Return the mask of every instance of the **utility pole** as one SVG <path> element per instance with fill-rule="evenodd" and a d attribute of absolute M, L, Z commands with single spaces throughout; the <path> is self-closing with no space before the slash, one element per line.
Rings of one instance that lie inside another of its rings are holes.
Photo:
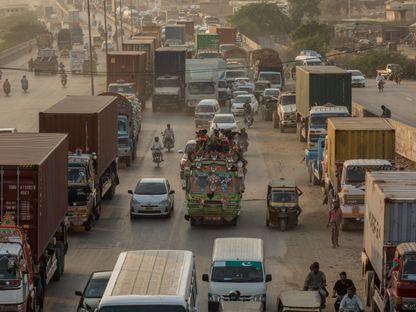
<path fill-rule="evenodd" d="M 121 30 L 120 29 L 121 40 L 121 44 L 123 44 L 123 16 L 121 8 L 122 8 L 122 0 L 119 0 L 120 10 L 120 22 L 121 26 L 120 24 Z"/>
<path fill-rule="evenodd" d="M 130 18 L 131 30 L 131 34 L 130 38 L 134 35 L 133 22 L 133 0 L 130 0 Z"/>
<path fill-rule="evenodd" d="M 94 96 L 94 85 L 93 66 L 93 59 L 92 48 L 93 50 L 92 44 L 91 27 L 90 8 L 90 0 L 87 0 L 87 5 L 88 23 L 89 41 L 89 45 L 90 63 L 90 69 L 91 87 L 91 95 Z"/>
<path fill-rule="evenodd" d="M 108 40 L 107 23 L 107 0 L 103 0 L 104 2 L 104 23 L 105 41 L 105 53 L 107 57 L 108 51 Z"/>
<path fill-rule="evenodd" d="M 117 7 L 116 0 L 114 0 L 114 11 L 115 27 L 115 36 L 116 46 L 117 50 L 119 50 L 118 35 L 118 30 L 117 13 L 116 11 Z M 121 12 L 121 7 L 120 9 L 120 14 Z"/>

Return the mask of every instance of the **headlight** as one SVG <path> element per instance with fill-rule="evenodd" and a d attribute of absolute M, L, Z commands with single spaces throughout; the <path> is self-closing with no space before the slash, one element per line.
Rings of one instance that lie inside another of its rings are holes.
<path fill-rule="evenodd" d="M 221 296 L 220 295 L 212 294 L 208 293 L 208 300 L 212 302 L 219 302 L 221 300 Z"/>
<path fill-rule="evenodd" d="M 168 200 L 167 199 L 162 201 L 158 204 L 161 206 L 167 206 L 168 204 Z"/>
<path fill-rule="evenodd" d="M 260 302 L 263 301 L 264 295 L 260 294 L 261 295 L 256 295 L 252 297 L 252 301 Z"/>

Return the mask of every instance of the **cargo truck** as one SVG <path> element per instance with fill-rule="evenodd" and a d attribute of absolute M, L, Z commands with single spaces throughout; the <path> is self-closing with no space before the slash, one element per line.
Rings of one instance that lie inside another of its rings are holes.
<path fill-rule="evenodd" d="M 296 66 L 296 98 L 297 120 L 297 129 L 298 137 L 301 142 L 307 142 L 311 109 L 314 106 L 321 106 L 329 103 L 338 106 L 345 106 L 351 114 L 352 103 L 351 73 L 335 66 L 306 66 L 302 67 Z"/>
<path fill-rule="evenodd" d="M 197 57 L 200 58 L 217 58 L 219 55 L 219 35 L 217 34 L 202 34 L 198 33 L 196 37 L 196 43 Z"/>
<path fill-rule="evenodd" d="M 58 281 L 64 272 L 65 256 L 68 246 L 68 234 L 65 217 L 68 208 L 67 177 L 68 145 L 68 136 L 64 134 L 15 133 L 0 135 L 0 149 L 2 153 L 0 164 L 1 209 L 0 240 L 0 254 L 2 267 L 0 295 L 0 306 L 2 311 L 41 311 L 47 285 L 54 281 Z"/>
<path fill-rule="evenodd" d="M 107 53 L 107 87 L 111 84 L 116 84 L 122 81 L 125 83 L 134 84 L 134 93 L 142 103 L 145 103 L 145 99 L 146 77 L 147 53 L 142 51 L 116 51 Z"/>
<path fill-rule="evenodd" d="M 257 49 L 259 50 L 250 51 L 249 56 L 249 65 L 251 72 L 251 77 L 253 81 L 261 80 L 264 81 L 266 80 L 270 82 L 272 88 L 277 88 L 281 89 L 284 85 L 283 65 L 278 52 L 272 49 Z"/>
<path fill-rule="evenodd" d="M 186 90 L 185 94 L 186 98 L 186 110 L 189 112 L 194 109 L 201 99 L 214 99 L 218 100 L 218 88 L 217 88 L 219 73 L 225 70 L 225 62 L 220 59 L 186 59 Z"/>
<path fill-rule="evenodd" d="M 36 42 L 38 49 L 52 48 L 52 35 L 50 32 L 46 31 L 39 33 L 36 37 Z"/>
<path fill-rule="evenodd" d="M 110 96 L 68 96 L 48 109 L 39 113 L 39 132 L 44 133 L 69 133 L 68 178 L 68 220 L 71 226 L 83 226 L 88 232 L 92 226 L 92 222 L 100 217 L 102 199 L 112 199 L 114 195 L 119 182 L 117 168 L 117 104 L 116 97 Z"/>
<path fill-rule="evenodd" d="M 323 159 L 323 169 L 325 189 L 325 194 L 328 200 L 328 205 L 331 206 L 332 200 L 342 198 L 340 205 L 344 215 L 344 220 L 343 229 L 349 228 L 350 223 L 357 221 L 363 221 L 365 208 L 364 201 L 364 192 L 360 191 L 364 182 L 362 178 L 354 187 L 351 179 L 358 178 L 363 172 L 374 169 L 384 169 L 384 167 L 389 167 L 389 163 L 375 160 L 386 160 L 393 163 L 395 156 L 395 131 L 386 120 L 379 118 L 362 118 L 340 117 L 328 119 L 328 132 Z M 353 161 L 344 166 L 344 162 L 349 160 L 361 160 L 359 165 Z M 344 176 L 344 182 L 341 181 Z M 346 170 L 345 174 L 342 170 Z"/>
<path fill-rule="evenodd" d="M 110 92 L 105 92 L 100 94 L 100 96 L 114 96 L 117 98 L 118 122 L 118 159 L 124 161 L 128 167 L 130 166 L 132 161 L 136 159 L 137 151 L 137 146 L 139 137 L 139 133 L 141 129 L 141 113 L 140 104 L 130 100 L 121 94 Z"/>
<path fill-rule="evenodd" d="M 185 40 L 186 32 L 185 25 L 166 25 L 165 28 L 165 46 L 183 45 L 187 41 Z"/>
<path fill-rule="evenodd" d="M 35 75 L 44 74 L 50 74 L 54 75 L 57 74 L 58 70 L 58 59 L 56 53 L 56 51 L 52 49 L 42 49 L 38 51 L 38 55 L 32 64 L 32 68 L 34 72 Z"/>
<path fill-rule="evenodd" d="M 364 226 L 363 250 L 361 259 L 363 276 L 365 280 L 365 302 L 371 311 L 385 311 L 389 312 L 400 311 L 416 311 L 416 214 L 416 172 L 402 172 L 377 172 L 367 173 L 366 180 L 366 193 L 365 198 L 366 206 Z"/>
<path fill-rule="evenodd" d="M 236 28 L 230 27 L 216 27 L 216 32 L 219 36 L 219 43 L 220 45 L 225 44 L 236 44 L 237 31 Z"/>
<path fill-rule="evenodd" d="M 58 49 L 61 50 L 65 50 L 63 49 L 70 50 L 72 49 L 72 45 L 71 32 L 69 29 L 65 28 L 64 28 L 60 30 L 57 35 L 57 41 Z"/>
<path fill-rule="evenodd" d="M 177 107 L 181 109 L 184 105 L 185 95 L 185 78 L 186 58 L 187 48 L 182 48 L 164 47 L 156 50 L 155 55 L 155 78 L 152 103 L 152 108 L 154 112 L 164 107 Z"/>

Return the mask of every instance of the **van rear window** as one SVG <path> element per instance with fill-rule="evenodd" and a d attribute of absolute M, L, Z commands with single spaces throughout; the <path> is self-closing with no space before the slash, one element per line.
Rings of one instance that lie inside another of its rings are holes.
<path fill-rule="evenodd" d="M 252 283 L 263 282 L 263 274 L 262 263 L 257 261 L 217 261 L 213 264 L 211 281 L 216 282 L 243 283 Z"/>

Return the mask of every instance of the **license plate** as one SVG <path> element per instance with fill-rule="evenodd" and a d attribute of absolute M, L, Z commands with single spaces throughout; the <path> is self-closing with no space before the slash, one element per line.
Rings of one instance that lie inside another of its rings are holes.
<path fill-rule="evenodd" d="M 152 207 L 146 207 L 145 210 L 150 211 L 154 210 L 153 209 Z"/>
<path fill-rule="evenodd" d="M 219 221 L 223 218 L 219 217 L 205 217 L 205 220 L 210 221 Z"/>

